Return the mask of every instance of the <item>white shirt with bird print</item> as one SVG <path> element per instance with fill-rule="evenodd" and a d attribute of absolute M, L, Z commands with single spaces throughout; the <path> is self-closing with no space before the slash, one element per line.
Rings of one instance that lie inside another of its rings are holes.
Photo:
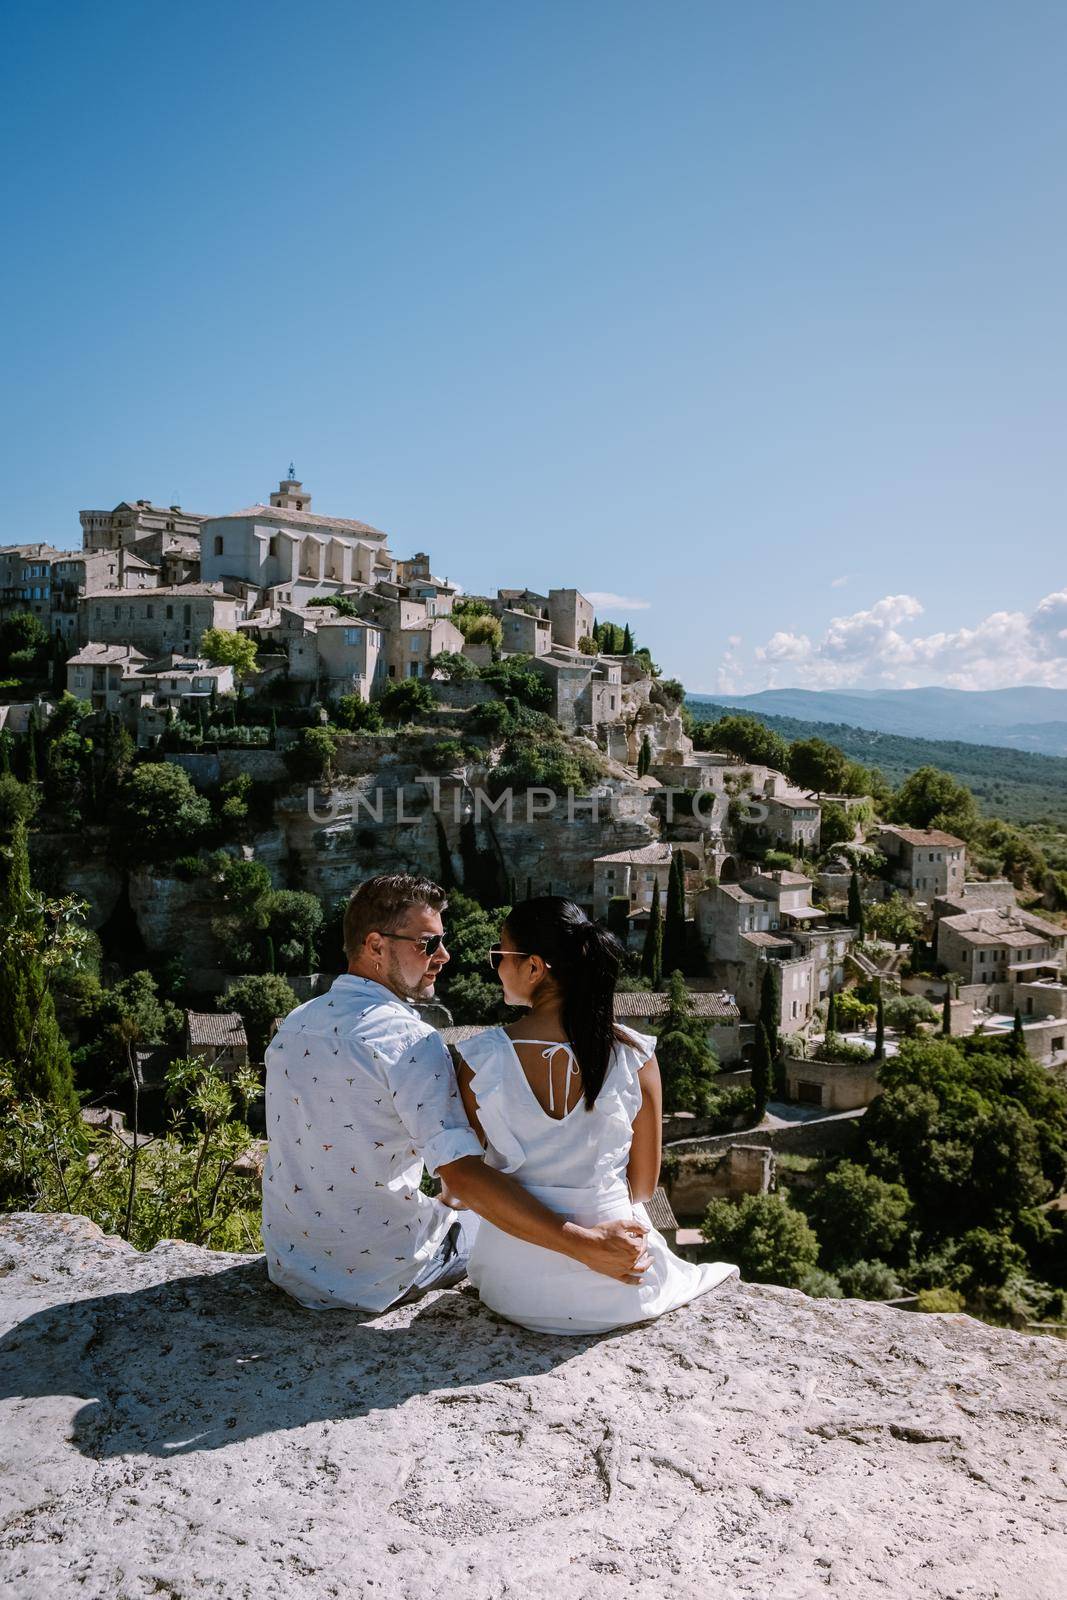
<path fill-rule="evenodd" d="M 342 974 L 327 994 L 300 1005 L 283 1020 L 266 1053 L 266 1110 L 268 1149 L 263 1178 L 263 1237 L 270 1279 L 306 1307 L 384 1310 L 403 1295 L 438 1251 L 458 1214 L 419 1189 L 423 1174 L 465 1156 L 485 1153 L 463 1110 L 450 1055 L 442 1037 L 387 987 L 353 974 Z"/>

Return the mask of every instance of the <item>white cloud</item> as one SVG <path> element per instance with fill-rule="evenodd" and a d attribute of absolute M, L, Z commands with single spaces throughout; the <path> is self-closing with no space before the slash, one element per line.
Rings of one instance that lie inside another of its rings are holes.
<path fill-rule="evenodd" d="M 868 609 L 832 619 L 820 638 L 799 632 L 777 631 L 753 653 L 762 670 L 743 664 L 733 643 L 724 656 L 720 670 L 733 681 L 761 687 L 793 686 L 823 688 L 866 686 L 903 688 L 938 683 L 953 687 L 984 689 L 1024 683 L 1067 688 L 1067 592 L 1066 588 L 1044 596 L 1032 612 L 998 610 L 970 626 L 922 635 L 911 631 L 924 610 L 920 601 L 910 594 L 885 596 Z"/>
<path fill-rule="evenodd" d="M 847 574 L 836 577 L 831 580 L 831 588 L 843 588 L 849 581 L 849 577 Z"/>
<path fill-rule="evenodd" d="M 650 608 L 651 603 L 645 599 L 629 597 L 609 592 L 588 592 L 585 597 L 595 605 L 599 610 L 626 611 L 646 610 Z"/>

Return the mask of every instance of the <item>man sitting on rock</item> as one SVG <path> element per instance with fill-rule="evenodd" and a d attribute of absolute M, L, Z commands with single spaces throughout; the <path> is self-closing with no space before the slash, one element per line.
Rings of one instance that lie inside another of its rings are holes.
<path fill-rule="evenodd" d="M 647 1264 L 642 1225 L 629 1219 L 582 1228 L 533 1199 L 514 1179 L 484 1164 L 482 1145 L 464 1113 L 449 1052 L 441 1037 L 408 1002 L 432 998 L 436 978 L 448 960 L 441 917 L 448 900 L 440 887 L 427 879 L 391 873 L 367 880 L 352 895 L 343 921 L 348 967 L 327 993 L 298 1007 L 285 1018 L 266 1053 L 266 1114 L 269 1145 L 263 1180 L 263 1235 L 270 1279 L 307 1307 L 379 1310 L 462 1280 L 478 1215 L 515 1237 L 559 1252 L 610 1278 L 636 1283 Z M 426 1169 L 442 1178 L 448 1192 L 476 1215 L 467 1218 L 420 1191 Z"/>

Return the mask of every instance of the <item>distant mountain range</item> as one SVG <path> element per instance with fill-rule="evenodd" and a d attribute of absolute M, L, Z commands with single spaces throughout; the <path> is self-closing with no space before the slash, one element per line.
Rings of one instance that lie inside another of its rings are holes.
<path fill-rule="evenodd" d="M 935 687 L 895 691 L 877 690 L 824 691 L 780 688 L 742 696 L 688 695 L 693 710 L 703 704 L 714 704 L 761 715 L 784 717 L 811 723 L 846 724 L 856 728 L 920 738 L 989 745 L 1054 756 L 1067 756 L 1067 690 L 1025 686 L 991 691 L 969 691 Z"/>

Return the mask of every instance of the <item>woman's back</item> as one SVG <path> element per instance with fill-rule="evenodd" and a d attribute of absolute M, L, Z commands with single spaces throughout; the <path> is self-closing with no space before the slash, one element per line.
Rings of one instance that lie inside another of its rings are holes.
<path fill-rule="evenodd" d="M 521 1173 L 522 1184 L 596 1191 L 624 1188 L 635 1119 L 641 1105 L 640 1067 L 653 1055 L 655 1040 L 632 1032 L 616 1038 L 605 1077 L 592 1109 L 587 1109 L 578 1065 L 572 1046 L 556 1041 L 510 1037 L 503 1027 L 490 1029 L 463 1044 L 460 1050 L 472 1073 L 471 1087 L 487 1142 L 487 1161 L 502 1171 Z"/>

